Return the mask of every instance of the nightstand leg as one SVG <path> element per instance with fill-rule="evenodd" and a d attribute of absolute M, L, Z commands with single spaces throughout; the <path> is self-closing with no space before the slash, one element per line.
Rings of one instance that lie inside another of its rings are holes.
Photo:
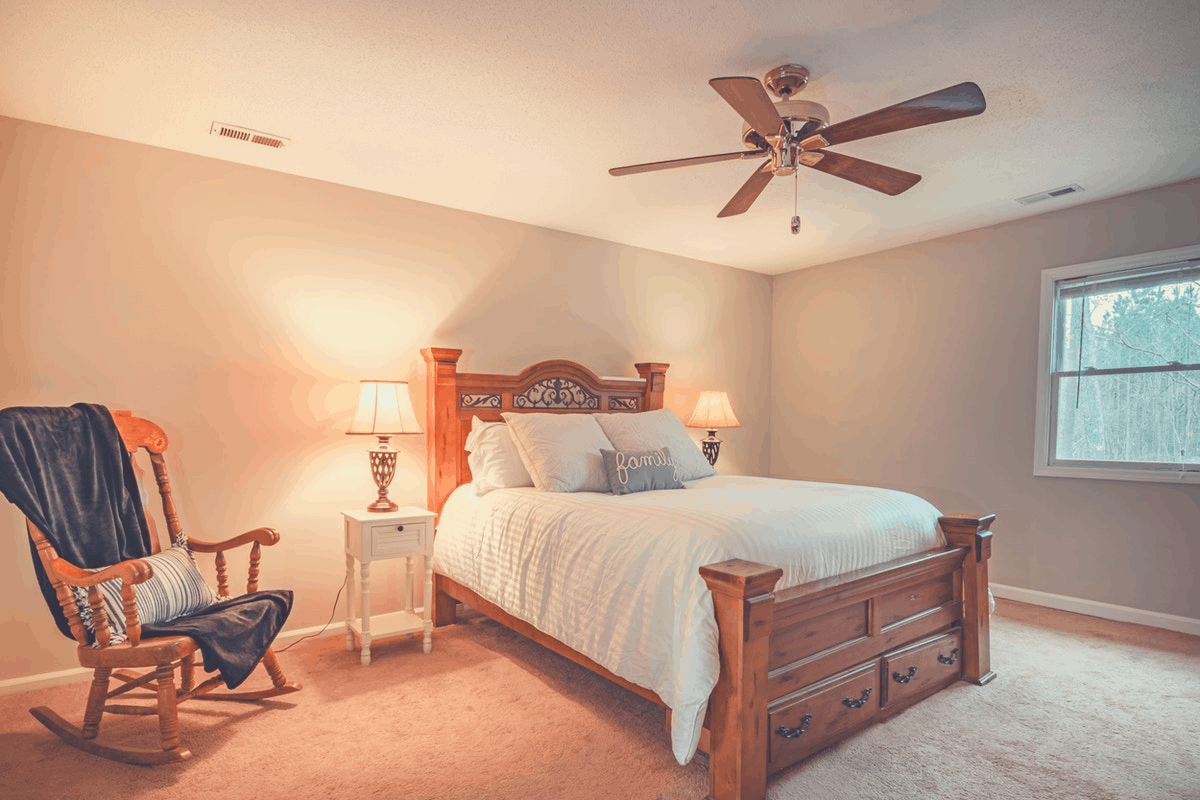
<path fill-rule="evenodd" d="M 354 650 L 354 640 L 352 628 L 352 623 L 353 619 L 352 612 L 352 593 L 354 585 L 354 575 L 353 568 L 355 559 L 351 554 L 347 553 L 346 558 L 346 577 L 344 590 L 345 594 L 346 616 L 346 639 L 345 650 L 350 651 Z"/>
<path fill-rule="evenodd" d="M 361 567 L 361 600 L 360 611 L 361 633 L 361 664 L 365 666 L 369 665 L 371 660 L 370 647 L 371 642 L 370 625 L 370 562 L 364 562 Z"/>
<path fill-rule="evenodd" d="M 406 611 L 412 613 L 414 609 L 413 602 L 413 597 L 415 592 L 414 577 L 414 557 L 410 556 L 406 558 L 407 576 L 405 587 L 405 593 Z"/>
<path fill-rule="evenodd" d="M 427 555 L 424 558 L 425 569 L 423 610 L 424 632 L 424 651 L 427 655 L 432 650 L 432 632 L 433 628 L 432 617 L 432 605 L 433 583 L 432 558 Z"/>

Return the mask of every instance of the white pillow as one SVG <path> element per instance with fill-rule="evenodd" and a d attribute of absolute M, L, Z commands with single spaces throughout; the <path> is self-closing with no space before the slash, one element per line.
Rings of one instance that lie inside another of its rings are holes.
<path fill-rule="evenodd" d="M 472 429 L 466 440 L 465 448 L 468 452 L 468 465 L 472 474 L 472 486 L 476 495 L 482 496 L 495 489 L 523 487 L 533 487 L 534 483 L 522 460 L 509 427 L 501 422 L 486 422 L 475 416 L 472 422 Z"/>
<path fill-rule="evenodd" d="M 594 418 L 586 414 L 517 413 L 508 412 L 501 414 L 510 427 L 522 460 L 538 489 L 550 492 L 609 492 L 609 483 L 600 451 L 614 449 Z"/>
<path fill-rule="evenodd" d="M 637 413 L 600 413 L 592 415 L 616 450 L 631 451 L 656 450 L 666 446 L 675 461 L 681 481 L 690 481 L 716 474 L 716 470 L 708 461 L 679 418 L 669 408 Z"/>

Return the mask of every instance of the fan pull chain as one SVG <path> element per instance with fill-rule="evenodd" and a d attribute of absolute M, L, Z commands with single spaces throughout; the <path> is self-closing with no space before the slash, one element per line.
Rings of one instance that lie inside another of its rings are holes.
<path fill-rule="evenodd" d="M 795 235 L 800 232 L 801 222 L 798 212 L 798 172 L 794 172 L 794 214 L 791 220 L 791 232 Z"/>

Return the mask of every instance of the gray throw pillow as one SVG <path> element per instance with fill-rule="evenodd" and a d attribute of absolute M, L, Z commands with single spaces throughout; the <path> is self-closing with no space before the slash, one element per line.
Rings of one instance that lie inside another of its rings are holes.
<path fill-rule="evenodd" d="M 646 491 L 684 488 L 678 469 L 667 447 L 663 447 L 655 450 L 631 452 L 627 451 L 600 450 L 612 493 L 618 495 Z"/>

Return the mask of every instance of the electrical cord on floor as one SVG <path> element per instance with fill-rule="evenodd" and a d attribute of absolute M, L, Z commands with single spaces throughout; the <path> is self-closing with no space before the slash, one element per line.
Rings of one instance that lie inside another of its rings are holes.
<path fill-rule="evenodd" d="M 346 586 L 346 580 L 344 579 L 336 594 L 330 618 L 319 631 L 301 637 L 292 642 L 285 647 L 275 651 L 277 654 L 285 652 L 292 647 L 305 639 L 317 637 L 323 634 L 332 623 L 337 611 L 338 603 L 342 592 Z"/>

